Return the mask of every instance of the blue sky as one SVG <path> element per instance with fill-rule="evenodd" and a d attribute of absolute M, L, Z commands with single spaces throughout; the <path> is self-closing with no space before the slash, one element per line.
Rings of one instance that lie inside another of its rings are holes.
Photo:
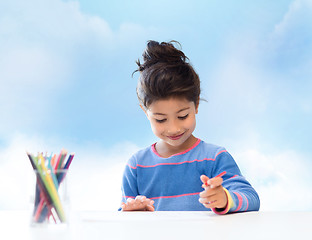
<path fill-rule="evenodd" d="M 0 2 L 0 120 L 0 180 L 8 179 L 11 184 L 0 187 L 0 209 L 11 209 L 21 205 L 22 197 L 27 195 L 20 184 L 19 177 L 27 176 L 31 170 L 24 150 L 57 152 L 63 147 L 77 154 L 72 172 L 72 182 L 81 182 L 80 173 L 87 167 L 90 178 L 89 183 L 83 182 L 91 193 L 97 189 L 87 187 L 99 182 L 111 193 L 109 198 L 105 190 L 97 199 L 94 208 L 103 208 L 101 202 L 105 202 L 108 209 L 118 204 L 120 176 L 124 162 L 137 150 L 156 141 L 145 117 L 138 104 L 135 92 L 137 75 L 131 76 L 136 67 L 135 62 L 141 55 L 147 40 L 169 41 L 173 39 L 180 42 L 184 51 L 199 74 L 202 84 L 202 97 L 208 101 L 200 104 L 195 135 L 208 142 L 225 146 L 237 161 L 243 173 L 260 193 L 263 210 L 297 210 L 312 209 L 311 179 L 308 172 L 312 169 L 312 131 L 310 125 L 312 120 L 312 4 L 309 0 L 260 1 L 90 1 L 30 0 L 26 2 L 14 0 Z M 73 202 L 77 209 L 91 207 L 83 204 L 78 188 L 73 187 Z M 7 194 L 10 188 L 19 189 L 13 195 Z M 8 174 L 8 169 L 18 169 L 15 174 Z M 114 185 L 104 184 L 113 178 Z M 288 199 L 282 203 L 277 197 Z M 289 197 L 289 187 L 294 194 Z M 307 197 L 298 199 L 305 193 Z"/>

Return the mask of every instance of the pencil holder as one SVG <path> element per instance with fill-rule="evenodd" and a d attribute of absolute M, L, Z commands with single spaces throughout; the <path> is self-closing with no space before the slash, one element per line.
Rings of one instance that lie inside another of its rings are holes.
<path fill-rule="evenodd" d="M 68 224 L 69 201 L 68 190 L 67 169 L 49 169 L 45 171 L 39 170 L 34 170 L 35 182 L 35 187 L 33 201 L 33 207 L 31 219 L 31 225 L 56 224 Z"/>

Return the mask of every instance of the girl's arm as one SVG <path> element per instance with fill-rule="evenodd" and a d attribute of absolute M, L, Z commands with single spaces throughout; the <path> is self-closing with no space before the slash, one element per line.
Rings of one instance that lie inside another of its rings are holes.
<path fill-rule="evenodd" d="M 139 196 L 137 184 L 137 172 L 134 164 L 133 163 L 135 159 L 132 157 L 129 161 L 125 168 L 122 181 L 122 201 L 121 206 L 119 210 L 126 211 L 154 211 L 154 201 L 149 199 L 144 196 Z"/>
<path fill-rule="evenodd" d="M 259 211 L 260 205 L 260 200 L 258 194 L 248 181 L 243 177 L 236 163 L 230 154 L 226 150 L 216 157 L 215 162 L 215 167 L 213 173 L 213 177 L 220 173 L 226 170 L 226 173 L 223 177 L 222 187 L 226 196 L 227 200 L 227 205 L 223 208 L 212 208 L 213 211 L 218 214 L 224 214 L 232 212 Z"/>

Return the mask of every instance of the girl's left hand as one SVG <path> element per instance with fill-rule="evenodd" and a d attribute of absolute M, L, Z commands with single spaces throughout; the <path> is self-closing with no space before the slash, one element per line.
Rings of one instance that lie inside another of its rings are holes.
<path fill-rule="evenodd" d="M 145 197 L 146 196 L 142 196 L 138 195 L 135 199 L 128 198 L 126 203 L 122 203 L 121 206 L 122 211 L 154 211 L 155 209 L 154 205 L 154 201 Z"/>
<path fill-rule="evenodd" d="M 206 208 L 226 208 L 228 202 L 226 194 L 222 186 L 223 180 L 221 177 L 211 178 L 210 180 L 207 176 L 203 175 L 200 178 L 203 183 L 202 187 L 205 189 L 204 191 L 199 194 L 200 198 L 199 197 L 199 202 L 203 204 Z M 205 184 L 207 183 L 208 185 Z"/>

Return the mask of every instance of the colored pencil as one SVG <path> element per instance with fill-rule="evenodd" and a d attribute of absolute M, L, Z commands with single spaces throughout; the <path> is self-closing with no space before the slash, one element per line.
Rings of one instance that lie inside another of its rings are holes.
<path fill-rule="evenodd" d="M 39 174 L 42 175 L 43 181 L 46 186 L 55 208 L 57 215 L 58 213 L 59 218 L 62 222 L 66 220 L 65 214 L 64 210 L 60 201 L 59 195 L 54 184 L 51 176 L 48 172 L 46 167 L 45 166 L 43 155 L 39 154 L 40 161 L 40 165 L 41 165 L 43 171 Z"/>
<path fill-rule="evenodd" d="M 55 217 L 55 213 L 57 215 L 59 220 L 62 222 L 66 221 L 65 212 L 62 205 L 58 191 L 59 186 L 64 179 L 66 175 L 68 169 L 74 157 L 74 153 L 69 155 L 67 161 L 65 161 L 67 153 L 67 150 L 62 149 L 58 157 L 56 154 L 48 156 L 48 154 L 38 153 L 37 157 L 27 152 L 28 157 L 33 168 L 36 173 L 37 184 L 36 185 L 36 192 L 34 210 L 33 216 L 35 222 L 44 222 L 44 221 L 52 218 L 56 224 L 57 222 Z"/>
<path fill-rule="evenodd" d="M 223 172 L 214 177 L 215 178 L 224 176 L 226 173 L 226 171 L 223 171 Z M 208 186 L 208 182 L 209 181 L 205 182 L 205 185 Z"/>

